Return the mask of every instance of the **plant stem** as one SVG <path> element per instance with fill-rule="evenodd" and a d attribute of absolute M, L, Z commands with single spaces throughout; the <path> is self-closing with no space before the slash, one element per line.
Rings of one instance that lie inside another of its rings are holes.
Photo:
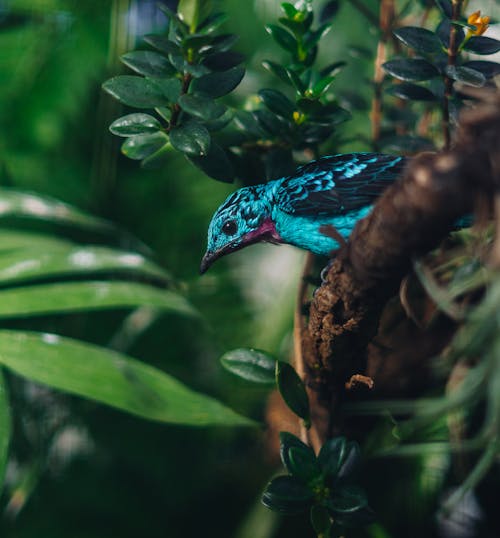
<path fill-rule="evenodd" d="M 445 90 L 444 90 L 442 124 L 444 144 L 444 149 L 447 150 L 450 148 L 451 139 L 450 128 L 450 110 L 449 108 L 450 100 L 453 94 L 453 79 L 445 74 L 444 81 Z M 450 31 L 448 51 L 448 58 L 447 65 L 452 67 L 456 65 L 457 53 L 457 28 L 454 24 L 450 24 Z M 451 21 L 458 21 L 460 18 L 462 8 L 463 0 L 457 0 L 452 3 L 452 16 Z"/>
<path fill-rule="evenodd" d="M 381 131 L 382 109 L 382 86 L 385 74 L 381 66 L 385 62 L 387 53 L 387 43 L 390 38 L 391 31 L 395 13 L 395 4 L 394 0 L 382 0 L 380 8 L 379 25 L 381 33 L 377 48 L 377 52 L 375 60 L 374 75 L 373 81 L 374 87 L 374 95 L 372 101 L 371 115 L 372 129 L 372 139 L 374 150 L 378 149 Z"/>
<path fill-rule="evenodd" d="M 176 103 L 172 110 L 172 114 L 167 131 L 169 131 L 176 126 L 181 111 L 181 107 Z M 190 83 L 192 79 L 192 75 L 188 73 L 184 73 L 183 78 L 181 90 L 181 95 L 184 95 L 188 93 Z"/>

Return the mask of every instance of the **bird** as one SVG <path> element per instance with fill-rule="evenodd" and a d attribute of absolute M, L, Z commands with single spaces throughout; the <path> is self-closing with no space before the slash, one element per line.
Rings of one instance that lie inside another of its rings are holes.
<path fill-rule="evenodd" d="M 213 215 L 208 230 L 207 250 L 201 262 L 200 273 L 204 274 L 216 260 L 226 255 L 258 242 L 268 242 L 276 244 L 287 243 L 319 255 L 330 256 L 340 246 L 338 242 L 348 238 L 356 223 L 370 212 L 378 196 L 401 175 L 408 161 L 406 157 L 374 152 L 358 152 L 325 156 L 301 166 L 291 175 L 261 184 L 241 188 L 229 195 Z"/>

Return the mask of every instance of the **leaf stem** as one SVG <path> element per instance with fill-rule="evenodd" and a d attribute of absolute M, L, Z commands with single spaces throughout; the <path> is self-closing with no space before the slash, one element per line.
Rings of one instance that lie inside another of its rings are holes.
<path fill-rule="evenodd" d="M 444 81 L 444 92 L 443 105 L 442 124 L 444 144 L 444 149 L 449 150 L 451 142 L 450 123 L 450 100 L 453 94 L 453 79 L 449 76 L 445 74 Z M 455 66 L 456 62 L 458 49 L 457 46 L 457 33 L 458 31 L 456 25 L 450 24 L 450 30 L 447 66 Z M 452 3 L 452 23 L 459 20 L 460 18 L 462 8 L 463 0 L 457 0 Z"/>
<path fill-rule="evenodd" d="M 180 104 L 176 103 L 172 109 L 172 114 L 167 131 L 168 132 L 177 125 L 177 123 L 181 110 Z M 190 73 L 184 73 L 182 82 L 181 93 L 180 95 L 184 95 L 188 93 L 190 82 L 191 84 L 192 76 Z"/>

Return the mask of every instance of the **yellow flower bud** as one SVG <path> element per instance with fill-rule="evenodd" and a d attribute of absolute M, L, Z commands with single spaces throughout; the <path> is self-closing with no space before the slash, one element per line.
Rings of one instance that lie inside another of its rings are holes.
<path fill-rule="evenodd" d="M 468 24 L 475 26 L 476 30 L 468 29 L 468 37 L 473 36 L 479 36 L 485 33 L 489 25 L 490 21 L 490 16 L 485 16 L 481 17 L 481 11 L 476 11 L 469 16 L 467 20 Z"/>

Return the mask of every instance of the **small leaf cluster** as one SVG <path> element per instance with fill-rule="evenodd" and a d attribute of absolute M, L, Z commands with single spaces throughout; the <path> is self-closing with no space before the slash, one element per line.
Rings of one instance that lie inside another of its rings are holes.
<path fill-rule="evenodd" d="M 451 113 L 457 112 L 463 103 L 463 96 L 453 88 L 451 83 L 457 81 L 469 86 L 481 87 L 500 72 L 500 64 L 490 61 L 469 59 L 467 53 L 487 55 L 500 51 L 500 41 L 477 34 L 479 30 L 475 25 L 471 24 L 462 16 L 455 17 L 451 0 L 435 1 L 441 13 L 441 20 L 434 31 L 416 26 L 406 26 L 396 29 L 392 34 L 415 55 L 410 58 L 403 57 L 392 59 L 383 64 L 384 71 L 399 81 L 386 89 L 387 93 L 405 100 L 423 102 L 428 104 L 441 103 L 445 100 L 449 101 Z M 450 43 L 450 34 L 455 28 L 455 43 Z"/>
<path fill-rule="evenodd" d="M 330 536 L 332 521 L 337 527 L 365 525 L 373 521 L 373 511 L 369 508 L 365 492 L 350 480 L 350 476 L 359 460 L 359 448 L 356 442 L 349 442 L 343 437 L 332 438 L 323 445 L 317 457 L 312 449 L 290 433 L 283 431 L 280 435 L 280 454 L 282 462 L 289 474 L 273 478 L 264 491 L 262 500 L 264 505 L 272 510 L 285 514 L 296 514 L 310 510 L 312 524 L 318 536 Z"/>
<path fill-rule="evenodd" d="M 243 135 L 246 147 L 252 149 L 242 155 L 242 169 L 248 168 L 248 160 L 255 159 L 255 153 L 263 154 L 268 180 L 293 170 L 292 150 L 311 150 L 315 155 L 318 151 L 318 146 L 332 136 L 337 125 L 349 119 L 350 113 L 341 107 L 329 91 L 330 86 L 346 62 L 338 61 L 319 69 L 316 65 L 318 46 L 321 40 L 331 30 L 331 21 L 338 7 L 338 2 L 327 2 L 319 17 L 319 26 L 314 26 L 314 15 L 310 0 L 295 3 L 281 3 L 283 16 L 278 19 L 279 24 L 267 24 L 266 30 L 288 57 L 288 61 L 283 63 L 265 59 L 263 66 L 279 80 L 283 90 L 272 88 L 263 88 L 257 93 L 262 106 L 253 111 L 239 111 L 235 120 Z"/>
<path fill-rule="evenodd" d="M 159 6 L 166 15 L 169 23 L 166 35 L 146 35 L 143 40 L 154 50 L 138 50 L 124 54 L 120 60 L 137 74 L 116 76 L 105 82 L 103 88 L 122 103 L 134 108 L 148 109 L 148 113 L 138 112 L 126 115 L 114 121 L 110 127 L 111 132 L 126 139 L 122 145 L 122 153 L 131 159 L 142 160 L 142 166 L 148 168 L 160 165 L 167 157 L 172 147 L 182 153 L 209 176 L 226 181 L 233 178 L 232 165 L 225 152 L 214 139 L 214 134 L 230 123 L 233 113 L 218 99 L 233 91 L 244 77 L 243 56 L 230 50 L 238 37 L 232 34 L 222 34 L 217 31 L 227 18 L 221 13 L 210 14 L 209 3 L 198 0 L 181 0 L 176 13 L 163 5 Z"/>
<path fill-rule="evenodd" d="M 263 504 L 272 510 L 285 514 L 297 514 L 310 510 L 311 522 L 318 536 L 329 536 L 332 529 L 347 526 L 361 526 L 372 522 L 374 514 L 368 506 L 367 498 L 363 490 L 352 483 L 350 476 L 359 460 L 359 446 L 354 442 L 349 442 L 343 437 L 332 438 L 323 445 L 317 457 L 312 449 L 291 433 L 280 432 L 280 454 L 283 464 L 290 474 L 276 477 L 267 485 L 262 498 Z M 303 420 L 305 427 L 310 428 L 310 406 L 304 383 L 295 370 L 290 364 L 276 359 L 264 351 L 240 348 L 228 352 L 221 357 L 221 363 L 227 370 L 241 378 L 251 382 L 268 386 L 276 385 L 285 402 L 291 411 Z"/>

